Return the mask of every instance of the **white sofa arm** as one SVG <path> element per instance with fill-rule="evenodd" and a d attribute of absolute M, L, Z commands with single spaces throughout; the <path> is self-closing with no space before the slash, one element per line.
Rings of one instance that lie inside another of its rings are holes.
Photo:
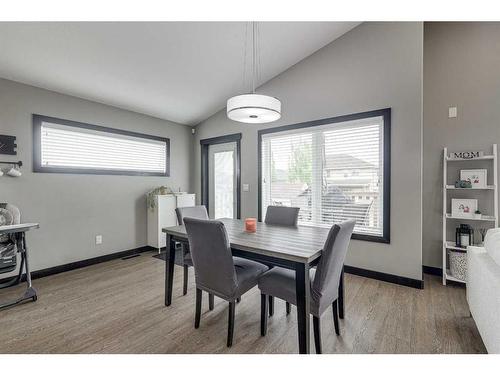
<path fill-rule="evenodd" d="M 468 263 L 466 291 L 469 308 L 486 347 L 489 353 L 500 353 L 500 294 L 499 290 L 500 280 L 500 267 L 496 264 L 483 247 L 469 246 L 467 249 L 467 263 Z"/>

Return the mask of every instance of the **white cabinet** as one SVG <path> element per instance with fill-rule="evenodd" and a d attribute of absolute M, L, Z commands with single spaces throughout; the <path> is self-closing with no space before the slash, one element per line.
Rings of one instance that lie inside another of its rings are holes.
<path fill-rule="evenodd" d="M 178 207 L 195 206 L 195 194 L 172 194 L 170 195 L 159 195 L 155 196 L 155 209 L 148 209 L 147 219 L 148 235 L 148 246 L 156 248 L 159 250 L 166 245 L 165 243 L 166 239 L 164 234 L 162 232 L 162 228 L 170 226 L 174 226 L 178 225 L 175 210 Z"/>

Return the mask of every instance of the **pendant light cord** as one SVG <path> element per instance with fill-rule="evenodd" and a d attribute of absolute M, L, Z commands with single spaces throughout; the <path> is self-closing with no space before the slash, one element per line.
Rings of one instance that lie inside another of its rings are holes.
<path fill-rule="evenodd" d="M 256 21 L 252 22 L 252 42 L 253 46 L 252 55 L 253 68 L 252 73 L 252 93 L 256 94 L 255 93 L 255 86 L 256 66 L 256 41 L 255 39 L 256 37 L 255 22 Z"/>
<path fill-rule="evenodd" d="M 256 26 L 256 43 L 257 41 L 256 48 L 257 53 L 256 64 L 256 82 L 262 82 L 261 78 L 262 70 L 262 65 L 261 61 L 262 53 L 261 40 L 262 42 L 261 31 L 261 24 L 257 23 Z"/>
<path fill-rule="evenodd" d="M 245 92 L 246 92 L 247 83 L 246 79 L 247 77 L 248 67 L 247 69 L 248 61 L 247 63 L 248 57 L 247 58 L 248 50 L 248 32 L 249 26 L 248 22 L 245 22 L 244 43 L 243 64 L 243 78 L 242 87 Z"/>

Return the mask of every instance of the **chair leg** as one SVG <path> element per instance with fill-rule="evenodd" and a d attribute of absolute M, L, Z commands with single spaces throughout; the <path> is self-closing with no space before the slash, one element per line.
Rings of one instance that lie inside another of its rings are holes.
<path fill-rule="evenodd" d="M 190 268 L 186 265 L 184 265 L 183 268 L 184 268 L 183 275 L 183 295 L 185 295 L 187 294 L 188 282 L 188 268 Z"/>
<path fill-rule="evenodd" d="M 344 319 L 345 301 L 344 273 L 344 268 L 342 268 L 339 285 L 338 309 L 338 314 L 340 319 Z"/>
<path fill-rule="evenodd" d="M 201 316 L 202 293 L 202 290 L 197 288 L 196 289 L 196 303 L 195 322 L 195 327 L 196 329 L 199 328 Z"/>
<path fill-rule="evenodd" d="M 332 304 L 333 316 L 335 331 L 336 335 L 340 335 L 339 326 L 338 306 L 338 300 L 335 300 Z"/>
<path fill-rule="evenodd" d="M 270 295 L 268 296 L 269 302 L 269 316 L 271 316 L 271 318 L 274 314 L 274 297 Z"/>
<path fill-rule="evenodd" d="M 213 310 L 214 308 L 214 295 L 210 293 L 209 294 L 209 310 Z"/>
<path fill-rule="evenodd" d="M 261 294 L 261 336 L 266 336 L 267 330 L 268 310 L 268 300 L 266 295 L 265 294 Z"/>
<path fill-rule="evenodd" d="M 234 301 L 229 303 L 228 326 L 227 343 L 227 347 L 231 347 L 233 342 L 234 331 L 235 311 L 235 303 Z"/>
<path fill-rule="evenodd" d="M 291 310 L 291 306 L 289 302 L 286 302 L 286 315 L 289 315 Z"/>
<path fill-rule="evenodd" d="M 320 320 L 321 319 L 313 315 L 313 323 L 314 337 L 316 352 L 318 354 L 322 354 L 321 339 Z"/>

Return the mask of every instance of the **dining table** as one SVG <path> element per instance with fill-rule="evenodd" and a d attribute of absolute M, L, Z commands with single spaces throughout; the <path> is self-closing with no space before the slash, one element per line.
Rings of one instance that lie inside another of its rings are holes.
<path fill-rule="evenodd" d="M 298 345 L 299 353 L 304 354 L 310 353 L 310 298 L 311 281 L 309 275 L 310 269 L 316 266 L 321 257 L 323 247 L 330 228 L 324 227 L 301 225 L 294 227 L 289 227 L 267 224 L 257 221 L 256 232 L 246 232 L 244 220 L 228 218 L 217 219 L 223 223 L 227 231 L 229 241 L 233 256 L 244 258 L 260 262 L 269 266 L 278 266 L 295 271 L 295 278 L 298 337 Z M 166 235 L 165 300 L 165 305 L 169 307 L 172 303 L 172 294 L 176 243 L 188 243 L 188 238 L 184 224 L 171 227 L 161 228 Z M 339 317 L 344 318 L 344 273 L 342 270 L 339 291 Z"/>

